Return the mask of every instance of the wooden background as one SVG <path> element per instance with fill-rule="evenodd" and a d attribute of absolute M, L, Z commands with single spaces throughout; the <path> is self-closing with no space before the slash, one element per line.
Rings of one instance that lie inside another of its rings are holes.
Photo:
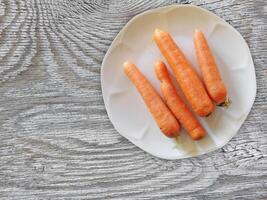
<path fill-rule="evenodd" d="M 50 0 L 0 0 L 0 199 L 7 199 L 183 199 L 204 199 L 267 199 L 267 193 L 267 43 L 267 3 L 263 0 L 223 0 L 192 0 L 185 1 L 163 0 Z M 106 51 L 119 30 L 135 15 L 152 8 L 170 5 L 177 3 L 188 3 L 201 6 L 215 13 L 233 25 L 243 36 L 249 45 L 255 64 L 257 80 L 257 96 L 251 112 L 237 135 L 222 149 L 196 158 L 171 161 L 158 159 L 140 150 L 117 133 L 108 119 L 103 102 L 100 83 L 100 66 Z"/>

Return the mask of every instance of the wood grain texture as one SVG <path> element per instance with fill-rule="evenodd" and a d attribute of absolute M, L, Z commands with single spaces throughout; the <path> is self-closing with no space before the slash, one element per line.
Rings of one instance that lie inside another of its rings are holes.
<path fill-rule="evenodd" d="M 267 199 L 267 67 L 267 36 L 267 5 L 265 0 L 191 0 L 186 1 L 162 0 L 126 0 L 122 1 L 108 0 L 0 0 L 0 154 L 0 199 L 180 199 L 184 200 L 199 199 Z M 238 134 L 222 149 L 196 158 L 173 161 L 167 161 L 156 158 L 144 152 L 126 140 L 115 131 L 106 114 L 101 93 L 100 78 L 100 65 L 107 49 L 118 32 L 133 16 L 146 10 L 176 3 L 188 3 L 201 6 L 215 13 L 230 23 L 242 34 L 249 45 L 255 64 L 257 80 L 257 96 L 252 110 Z"/>

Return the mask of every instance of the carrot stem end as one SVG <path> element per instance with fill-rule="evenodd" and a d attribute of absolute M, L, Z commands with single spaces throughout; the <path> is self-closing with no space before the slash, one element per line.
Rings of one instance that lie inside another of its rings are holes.
<path fill-rule="evenodd" d="M 218 105 L 218 106 L 223 107 L 224 107 L 228 108 L 232 102 L 231 101 L 228 97 L 224 102 Z"/>

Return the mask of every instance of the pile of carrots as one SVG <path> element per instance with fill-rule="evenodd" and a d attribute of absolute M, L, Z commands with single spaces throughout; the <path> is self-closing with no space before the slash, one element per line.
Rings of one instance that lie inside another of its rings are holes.
<path fill-rule="evenodd" d="M 153 39 L 172 70 L 174 76 L 193 111 L 198 115 L 202 117 L 209 116 L 215 109 L 214 103 L 217 105 L 225 105 L 227 102 L 227 90 L 222 80 L 213 55 L 203 32 L 196 30 L 194 36 L 194 43 L 196 56 L 201 70 L 203 81 L 199 77 L 194 69 L 181 50 L 177 45 L 169 33 L 159 29 L 155 29 L 153 36 Z M 124 63 L 124 72 L 140 93 L 145 103 L 161 131 L 168 137 L 176 138 L 179 134 L 181 124 L 191 137 L 194 140 L 198 140 L 204 137 L 206 133 L 203 127 L 179 95 L 171 79 L 165 63 L 162 61 L 157 61 L 155 64 L 155 73 L 160 83 L 160 88 L 162 93 L 163 99 L 161 97 L 146 78 L 132 62 L 128 61 Z"/>

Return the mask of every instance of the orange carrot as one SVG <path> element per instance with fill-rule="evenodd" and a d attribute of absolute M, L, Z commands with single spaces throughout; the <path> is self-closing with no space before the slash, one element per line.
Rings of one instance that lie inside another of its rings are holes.
<path fill-rule="evenodd" d="M 134 64 L 128 61 L 124 63 L 124 72 L 135 86 L 137 90 L 138 90 L 154 119 L 161 130 L 167 137 L 177 137 L 179 134 L 180 126 L 178 122 L 174 116 L 153 87 L 150 83 Z"/>
<path fill-rule="evenodd" d="M 167 105 L 172 112 L 191 137 L 192 139 L 197 140 L 202 139 L 205 135 L 205 131 L 202 126 L 191 112 L 189 109 L 180 97 L 177 92 L 171 80 L 167 69 L 165 64 L 161 61 L 157 61 L 155 64 L 155 71 L 157 76 L 161 83 L 160 87 L 163 95 L 163 97 Z"/>
<path fill-rule="evenodd" d="M 203 32 L 196 30 L 194 36 L 194 42 L 197 59 L 200 66 L 201 71 L 204 81 L 204 83 L 210 96 L 212 99 L 217 105 L 222 104 L 226 101 L 227 95 L 227 90 L 222 80 L 213 55 Z"/>
<path fill-rule="evenodd" d="M 214 110 L 214 106 L 206 91 L 204 86 L 197 74 L 191 65 L 182 52 L 175 43 L 170 34 L 161 30 L 156 29 L 153 36 L 154 40 L 159 48 L 161 52 L 169 64 L 173 72 L 175 77 L 179 84 L 182 90 L 193 109 L 199 116 L 208 116 Z"/>

